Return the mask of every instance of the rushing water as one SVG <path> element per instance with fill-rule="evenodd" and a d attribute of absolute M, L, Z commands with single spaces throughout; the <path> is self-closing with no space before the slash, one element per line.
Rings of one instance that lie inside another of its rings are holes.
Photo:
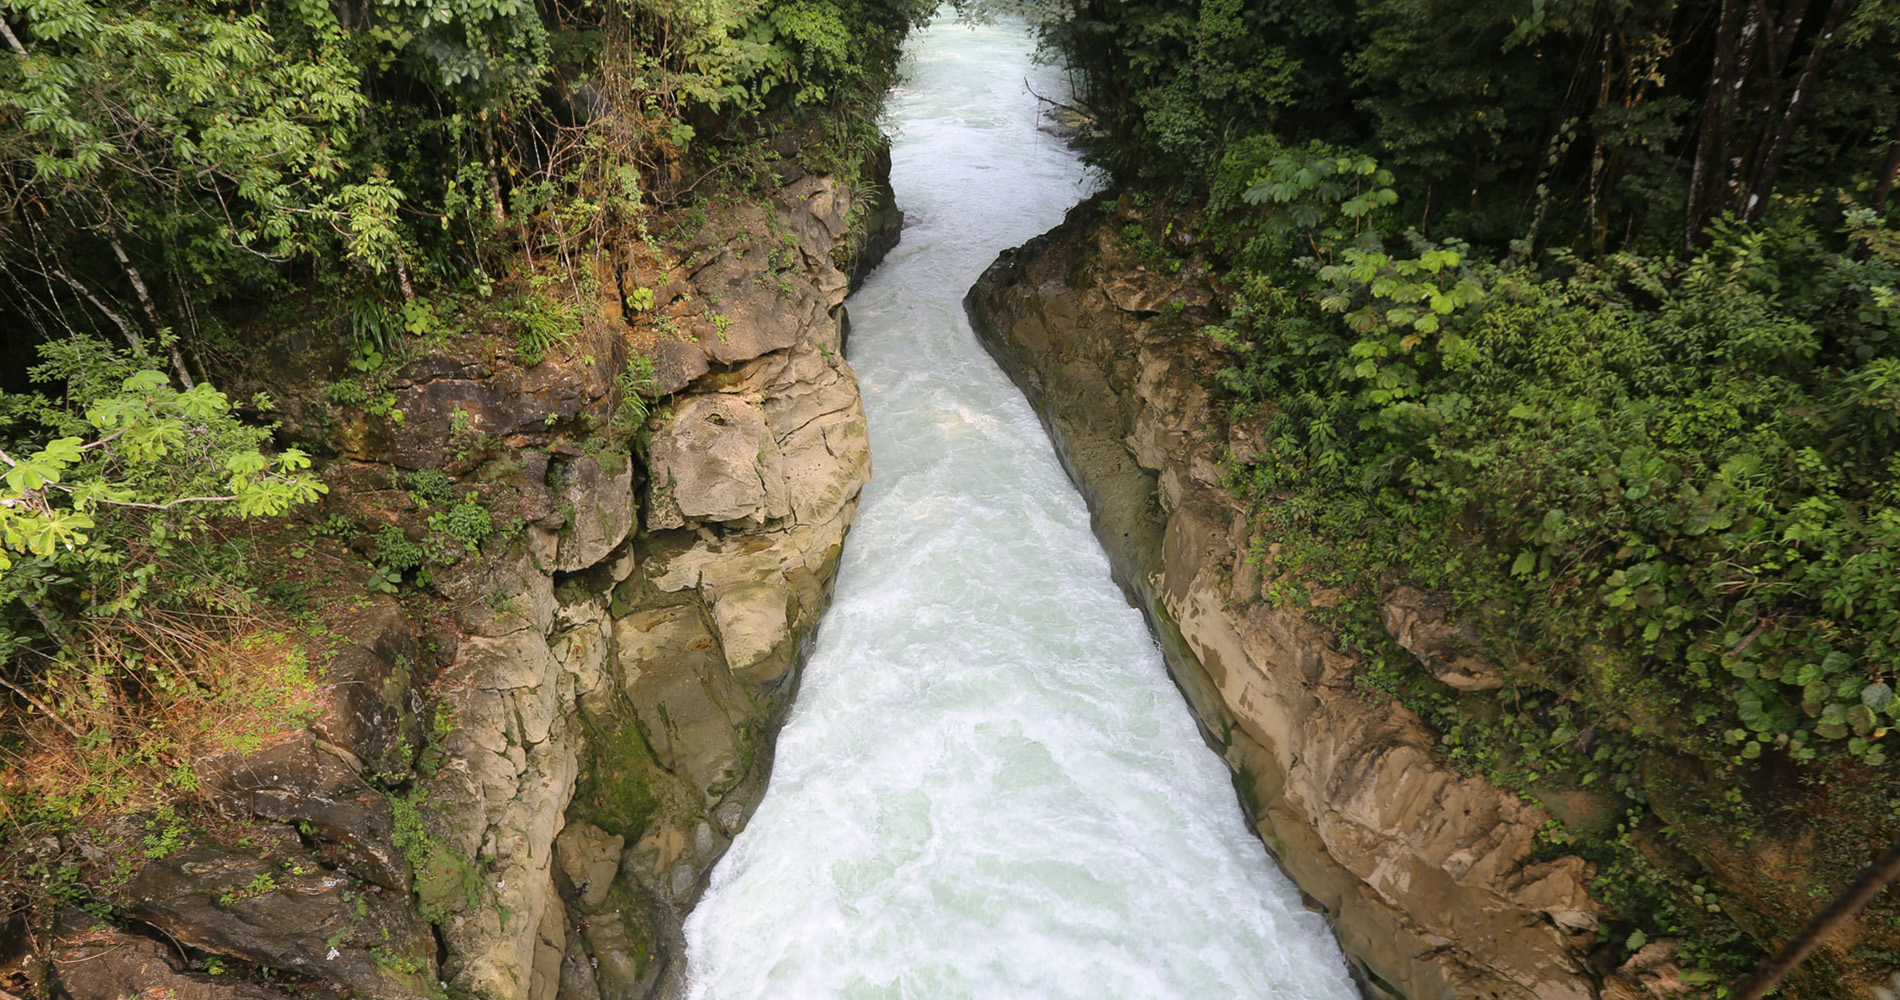
<path fill-rule="evenodd" d="M 1127 605 L 1090 530 L 1088 514 L 1027 403 L 974 340 L 960 297 L 997 253 L 1054 225 L 1090 184 L 1073 154 L 1036 128 L 1037 94 L 1061 91 L 1061 73 L 1029 61 L 1030 40 L 1019 28 L 940 23 L 911 40 L 905 85 L 893 95 L 894 185 L 910 220 L 901 244 L 852 300 L 851 359 L 862 384 L 877 470 L 845 549 L 835 594 L 777 749 L 770 789 L 686 926 L 691 995 L 699 1000 L 842 998 L 1354 998 L 1337 944 L 1247 829 L 1223 764 L 1204 744 L 1137 611 Z"/>

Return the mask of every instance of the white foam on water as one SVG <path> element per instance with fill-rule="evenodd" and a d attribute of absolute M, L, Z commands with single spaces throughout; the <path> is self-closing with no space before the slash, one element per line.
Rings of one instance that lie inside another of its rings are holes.
<path fill-rule="evenodd" d="M 1286 998 L 1344 1000 L 1357 997 L 1334 939 L 1246 827 L 1224 764 L 1205 745 L 1142 620 L 1114 584 L 1083 505 L 1028 404 L 973 339 L 960 298 L 997 253 L 1051 227 L 1094 183 L 1069 149 L 1037 129 L 1037 93 L 1062 93 L 1062 71 L 1031 62 L 1031 39 L 1021 25 L 966 26 L 944 21 L 914 35 L 890 110 L 897 200 L 911 216 L 901 244 L 852 300 L 851 358 L 864 392 L 875 464 L 794 709 L 778 740 L 770 786 L 755 816 L 711 875 L 709 890 L 686 924 L 690 994 L 696 1000 L 755 998 Z"/>

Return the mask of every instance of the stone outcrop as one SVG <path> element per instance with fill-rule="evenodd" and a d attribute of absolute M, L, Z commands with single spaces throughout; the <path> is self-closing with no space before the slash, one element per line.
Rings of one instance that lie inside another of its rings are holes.
<path fill-rule="evenodd" d="M 894 240 L 902 216 L 884 202 L 853 230 L 852 194 L 831 178 L 801 175 L 788 164 L 770 201 L 719 208 L 678 263 L 656 277 L 655 313 L 677 334 L 647 345 L 658 393 L 643 427 L 611 430 L 626 347 L 607 339 L 524 368 L 494 354 L 486 334 L 406 362 L 386 382 L 403 419 L 383 419 L 335 402 L 312 371 L 341 361 L 294 342 L 281 343 L 277 371 L 252 374 L 280 400 L 285 434 L 323 455 L 331 494 L 318 518 L 357 524 L 355 537 L 316 542 L 325 572 L 362 580 L 381 549 L 380 524 L 398 524 L 410 542 L 441 545 L 403 470 L 444 470 L 457 498 L 478 500 L 500 528 L 477 552 L 437 554 L 394 595 L 346 593 L 330 615 L 318 717 L 293 739 L 199 768 L 219 809 L 254 820 L 261 837 L 233 844 L 192 834 L 132 870 L 111 900 L 125 927 L 75 915 L 44 957 L 48 977 L 75 1000 L 111 1000 L 140 989 L 208 1000 L 264 1000 L 280 990 L 204 974 L 209 955 L 304 975 L 335 993 L 384 1000 L 451 994 L 500 1000 L 625 1000 L 679 992 L 684 918 L 765 789 L 773 736 L 796 689 L 798 657 L 819 616 L 872 461 L 854 374 L 843 358 L 843 296 Z M 157 826 L 139 816 L 112 837 L 133 844 Z"/>
<path fill-rule="evenodd" d="M 401 894 L 387 893 L 326 870 L 317 857 L 284 844 L 269 856 L 204 843 L 146 863 L 125 888 L 120 909 L 128 917 L 158 929 L 181 945 L 319 979 L 366 1000 L 412 1000 L 429 995 L 434 953 L 427 928 Z"/>
<path fill-rule="evenodd" d="M 1452 619 L 1448 601 L 1408 585 L 1399 585 L 1388 590 L 1380 604 L 1381 622 L 1400 646 L 1413 654 L 1440 681 L 1461 691 L 1493 690 L 1503 686 L 1504 681 L 1496 666 L 1477 650 L 1475 625 Z"/>
<path fill-rule="evenodd" d="M 1233 770 L 1262 838 L 1310 899 L 1328 914 L 1369 995 L 1427 1000 L 1478 997 L 1518 1000 L 1587 1000 L 1599 994 L 1586 962 L 1600 910 L 1586 891 L 1592 872 L 1580 858 L 1538 859 L 1532 848 L 1547 816 L 1541 809 L 1444 764 L 1421 720 L 1395 702 L 1366 698 L 1354 685 L 1356 666 L 1303 612 L 1262 601 L 1262 567 L 1246 553 L 1273 550 L 1220 481 L 1227 456 L 1244 459 L 1258 448 L 1250 428 L 1232 425 L 1203 384 L 1221 366 L 1198 331 L 1214 295 L 1192 266 L 1174 275 L 1148 272 L 1119 244 L 1116 220 L 1091 201 L 1073 211 L 1063 227 L 999 258 L 965 300 L 979 335 L 1043 416 L 1065 465 L 1083 490 L 1120 581 L 1154 626 L 1177 681 Z M 1448 682 L 1471 690 L 1494 684 L 1496 673 L 1467 655 L 1459 625 L 1422 595 L 1393 592 L 1386 601 L 1392 629 Z M 1170 307 L 1188 314 L 1170 322 Z"/>
<path fill-rule="evenodd" d="M 816 622 L 871 460 L 854 377 L 841 354 L 840 306 L 849 284 L 830 252 L 846 235 L 848 196 L 827 178 L 805 177 L 780 192 L 769 223 L 749 218 L 760 206 L 740 207 L 734 226 L 793 234 L 798 266 L 774 271 L 768 254 L 724 251 L 687 276 L 700 296 L 714 296 L 731 325 L 702 330 L 700 374 L 656 406 L 646 425 L 646 473 L 639 484 L 616 463 L 582 454 L 567 457 L 550 520 L 529 526 L 525 544 L 499 559 L 457 568 L 436 583 L 453 601 L 463 639 L 441 682 L 459 722 L 444 744 L 446 767 L 424 782 L 431 831 L 446 847 L 444 901 L 445 980 L 453 987 L 500 1000 L 620 1000 L 668 989 L 682 969 L 680 928 L 713 865 L 756 805 L 765 783 L 770 738 L 789 702 L 801 643 Z"/>

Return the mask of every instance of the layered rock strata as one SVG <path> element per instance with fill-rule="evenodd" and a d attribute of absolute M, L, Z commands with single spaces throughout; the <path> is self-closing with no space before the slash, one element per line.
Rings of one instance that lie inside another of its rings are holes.
<path fill-rule="evenodd" d="M 1146 612 L 1182 690 L 1231 769 L 1260 835 L 1286 871 L 1332 922 L 1369 995 L 1426 1000 L 1477 997 L 1517 1000 L 1589 1000 L 1599 992 L 1586 963 L 1600 911 L 1586 891 L 1591 872 L 1579 858 L 1538 861 L 1532 849 L 1547 816 L 1539 808 L 1442 763 L 1421 720 L 1394 701 L 1366 698 L 1353 682 L 1357 667 L 1303 611 L 1263 601 L 1261 565 L 1246 554 L 1271 547 L 1222 482 L 1223 468 L 1257 450 L 1253 427 L 1235 424 L 1204 384 L 1220 366 L 1199 326 L 1216 318 L 1216 293 L 1196 266 L 1165 274 L 1147 270 L 1120 244 L 1119 220 L 1092 201 L 1075 209 L 1063 226 L 998 259 L 965 300 L 980 338 L 1041 413 L 1063 462 L 1088 499 L 1096 529 L 1131 600 Z M 1454 631 L 1432 618 L 1422 600 L 1392 602 L 1407 635 L 1442 662 L 1447 680 L 1477 688 L 1489 679 L 1462 659 Z"/>

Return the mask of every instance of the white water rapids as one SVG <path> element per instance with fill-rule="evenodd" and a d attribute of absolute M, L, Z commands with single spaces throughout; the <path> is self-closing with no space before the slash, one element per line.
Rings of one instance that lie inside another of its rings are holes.
<path fill-rule="evenodd" d="M 842 558 L 837 587 L 778 746 L 769 790 L 686 925 L 691 996 L 699 1000 L 857 998 L 1356 998 L 1337 944 L 1248 830 L 1222 762 L 1205 746 L 1141 619 L 1114 584 L 1084 508 L 1030 407 L 973 338 L 959 300 L 994 255 L 1054 225 L 1091 183 L 1064 144 L 1038 131 L 1036 93 L 1061 93 L 1062 72 L 1030 62 L 1031 41 L 1021 27 L 938 23 L 910 40 L 904 85 L 891 96 L 895 188 L 910 221 L 900 245 L 851 301 L 851 359 L 862 384 L 876 468 Z"/>

